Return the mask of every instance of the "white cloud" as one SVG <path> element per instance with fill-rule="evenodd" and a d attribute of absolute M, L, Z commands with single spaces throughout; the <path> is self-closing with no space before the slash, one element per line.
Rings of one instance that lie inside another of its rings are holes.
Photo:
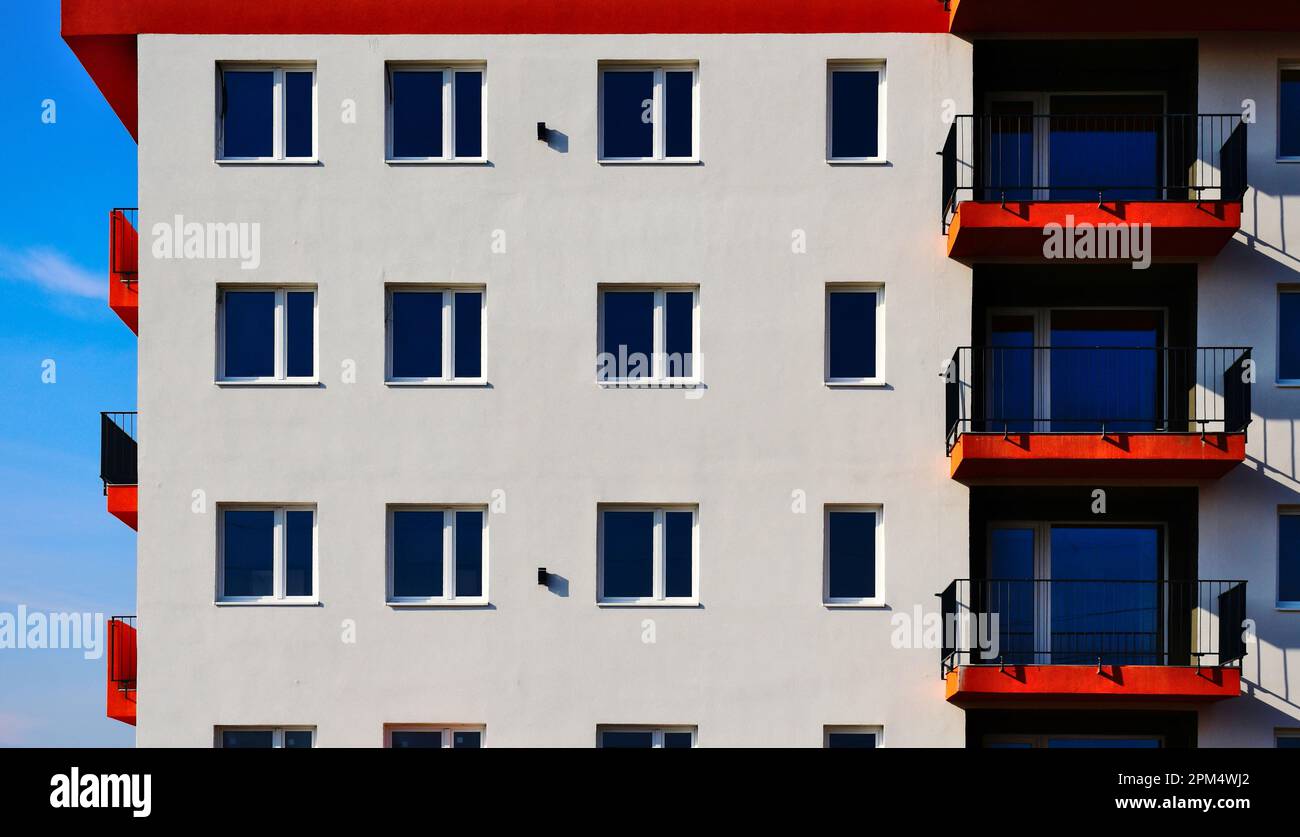
<path fill-rule="evenodd" d="M 0 277 L 11 280 L 33 284 L 52 294 L 73 296 L 85 298 L 102 298 L 106 293 L 106 280 L 70 261 L 58 251 L 45 247 L 32 247 L 16 250 L 0 247 Z"/>

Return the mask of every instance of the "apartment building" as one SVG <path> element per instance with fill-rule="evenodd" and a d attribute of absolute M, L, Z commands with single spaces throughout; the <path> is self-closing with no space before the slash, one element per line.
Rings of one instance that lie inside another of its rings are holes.
<path fill-rule="evenodd" d="M 1300 739 L 1300 430 L 1300 14 L 1274 3 L 1098 2 L 1076 10 L 1011 0 L 548 3 L 298 2 L 226 10 L 220 3 L 64 1 L 63 35 L 139 144 L 139 209 L 111 208 L 109 304 L 139 336 L 139 413 L 101 417 L 107 509 L 138 530 L 138 615 L 110 623 L 107 714 L 136 726 L 139 746 L 802 746 L 867 747 L 1294 746 Z"/>

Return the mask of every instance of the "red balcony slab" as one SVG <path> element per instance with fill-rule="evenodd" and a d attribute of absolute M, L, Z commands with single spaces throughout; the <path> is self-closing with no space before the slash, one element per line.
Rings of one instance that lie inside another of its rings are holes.
<path fill-rule="evenodd" d="M 1234 667 L 1106 665 L 1099 668 L 1095 665 L 1008 665 L 1003 668 L 992 666 L 959 666 L 945 676 L 946 700 L 960 706 L 1005 702 L 1100 701 L 1150 701 L 1215 702 L 1240 695 L 1241 671 Z"/>
<path fill-rule="evenodd" d="M 109 619 L 107 625 L 106 714 L 108 718 L 135 726 L 137 715 L 136 661 L 137 633 L 135 626 L 116 619 Z"/>
<path fill-rule="evenodd" d="M 949 0 L 950 32 L 964 34 L 989 33 L 1062 33 L 1244 31 L 1300 31 L 1300 4 L 1275 0 L 1240 0 L 1229 7 L 1216 0 L 1092 0 L 1085 6 L 1047 2 L 1043 0 Z"/>
<path fill-rule="evenodd" d="M 1153 261 L 1181 261 L 1213 257 L 1219 253 L 1240 227 L 1241 207 L 1237 202 L 1211 201 L 1200 203 L 1183 201 L 1062 202 L 1042 201 L 968 201 L 960 202 L 949 226 L 947 244 L 949 257 L 964 261 L 999 259 L 1022 261 L 1045 261 L 1048 225 L 1055 224 L 1080 230 L 1082 225 L 1150 224 L 1151 239 L 1147 249 Z"/>
<path fill-rule="evenodd" d="M 106 487 L 107 505 L 108 512 L 121 520 L 134 530 L 138 531 L 138 486 L 133 485 L 127 486 L 110 485 Z"/>
<path fill-rule="evenodd" d="M 1245 436 L 1239 433 L 1179 434 L 1157 433 L 1013 433 L 1005 435 L 1000 433 L 963 433 L 951 450 L 950 475 L 959 481 L 989 478 L 1128 478 L 1151 479 L 1218 479 L 1245 459 Z"/>

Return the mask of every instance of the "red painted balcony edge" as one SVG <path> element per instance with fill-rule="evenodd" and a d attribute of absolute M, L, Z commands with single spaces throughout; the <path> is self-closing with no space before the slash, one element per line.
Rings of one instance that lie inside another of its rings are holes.
<path fill-rule="evenodd" d="M 968 201 L 959 203 L 948 230 L 947 244 L 948 256 L 961 260 L 1001 258 L 1044 260 L 1045 230 L 1049 224 L 1068 226 L 1114 224 L 1151 225 L 1150 254 L 1155 261 L 1210 258 L 1218 254 L 1241 226 L 1241 205 L 1228 201 L 1141 201 L 1095 202 L 1007 201 Z"/>
<path fill-rule="evenodd" d="M 1228 13 L 1220 0 L 1145 0 L 1135 3 L 1130 0 L 1093 0 L 1084 8 L 1041 0 L 949 0 L 950 31 L 956 34 L 1003 33 L 1141 33 L 1210 31 L 1300 31 L 1300 5 L 1272 0 L 1238 0 Z"/>
<path fill-rule="evenodd" d="M 62 0 L 62 35 L 137 142 L 137 74 L 136 35 L 143 33 L 192 34 L 626 34 L 868 33 L 877 32 L 947 34 L 950 22 L 942 3 L 932 0 L 873 0 L 864 3 L 839 0 L 659 0 L 653 3 L 631 4 L 616 0 L 482 0 L 434 3 L 427 0 L 282 0 L 185 0 Z"/>
<path fill-rule="evenodd" d="M 1245 435 L 1238 433 L 1181 434 L 1161 433 L 1112 433 L 1103 437 L 1100 433 L 1012 433 L 1006 436 L 1000 433 L 963 433 L 958 439 L 950 456 L 950 476 L 958 480 L 981 478 L 1130 478 L 1217 479 L 1245 460 Z"/>
<path fill-rule="evenodd" d="M 106 683 L 106 716 L 111 719 L 120 721 L 135 726 L 137 717 L 137 689 L 122 691 L 112 679 L 112 664 L 115 649 L 119 643 L 129 643 L 134 646 L 137 641 L 137 633 L 135 628 L 125 623 L 109 620 L 107 624 Z"/>
<path fill-rule="evenodd" d="M 139 335 L 138 322 L 139 307 L 138 298 L 138 260 L 139 234 L 123 212 L 115 209 L 110 216 L 110 255 L 108 300 L 109 306 L 135 334 Z M 127 276 L 131 281 L 124 281 Z"/>
<path fill-rule="evenodd" d="M 138 532 L 138 485 L 124 486 L 111 485 L 106 487 L 107 505 L 108 512 Z"/>
<path fill-rule="evenodd" d="M 957 706 L 1004 701 L 1116 701 L 1125 700 L 1214 702 L 1240 695 L 1241 672 L 1239 668 L 1180 666 L 1102 666 L 1099 673 L 1097 665 L 1040 665 L 1006 666 L 1005 670 L 995 666 L 960 666 L 947 674 L 945 680 L 946 699 Z"/>

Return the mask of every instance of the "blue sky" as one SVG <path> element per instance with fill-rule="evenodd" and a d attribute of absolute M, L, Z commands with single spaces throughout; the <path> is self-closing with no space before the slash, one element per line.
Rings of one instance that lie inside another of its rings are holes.
<path fill-rule="evenodd" d="M 20 603 L 32 610 L 130 614 L 135 612 L 135 533 L 107 513 L 98 474 L 98 412 L 136 408 L 136 338 L 106 305 L 108 213 L 114 206 L 136 206 L 136 145 L 59 34 L 59 0 L 27 0 L 7 6 L 0 39 L 0 160 L 4 160 L 4 224 L 0 226 L 0 547 L 0 612 L 14 612 Z M 135 738 L 131 727 L 105 717 L 105 660 L 85 660 L 79 650 L 0 650 L 0 745 L 49 746 L 130 746 Z M 56 383 L 42 383 L 43 360 L 55 361 Z M 42 122 L 42 101 L 55 100 L 55 123 Z"/>

